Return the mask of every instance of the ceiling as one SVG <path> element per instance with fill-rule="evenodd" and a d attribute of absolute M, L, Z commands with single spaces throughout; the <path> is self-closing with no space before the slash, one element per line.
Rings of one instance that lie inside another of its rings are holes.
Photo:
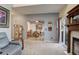
<path fill-rule="evenodd" d="M 31 5 L 33 4 L 29 5 L 24 5 L 26 4 L 22 5 L 14 5 L 13 10 L 17 12 L 25 15 L 28 14 L 34 14 L 47 13 L 59 13 L 61 10 L 63 8 L 67 5 L 65 4 L 41 4 Z"/>
<path fill-rule="evenodd" d="M 37 4 L 14 4 L 13 7 L 17 7 L 28 6 L 39 5 Z"/>

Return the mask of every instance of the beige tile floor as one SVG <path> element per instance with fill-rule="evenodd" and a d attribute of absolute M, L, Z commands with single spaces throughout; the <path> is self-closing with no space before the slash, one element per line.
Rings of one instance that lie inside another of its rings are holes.
<path fill-rule="evenodd" d="M 63 52 L 66 51 L 66 49 L 61 47 L 58 43 L 51 43 L 42 41 L 34 40 L 26 40 L 24 41 L 25 45 L 24 43 L 25 46 L 23 47 L 25 47 L 23 51 L 22 50 L 22 55 L 67 55 Z"/>

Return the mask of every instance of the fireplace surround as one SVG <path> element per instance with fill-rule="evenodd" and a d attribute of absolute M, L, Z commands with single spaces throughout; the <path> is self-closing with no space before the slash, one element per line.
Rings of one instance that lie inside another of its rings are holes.
<path fill-rule="evenodd" d="M 75 55 L 79 55 L 79 38 L 73 37 L 72 49 L 72 54 Z"/>
<path fill-rule="evenodd" d="M 71 47 L 71 44 L 75 41 L 72 42 L 71 37 L 72 31 L 79 31 L 79 23 L 75 23 L 77 22 L 73 23 L 75 22 L 73 21 L 75 16 L 78 16 L 79 14 L 79 5 L 76 6 L 68 12 L 67 18 L 68 20 L 67 26 L 68 28 L 68 35 L 67 48 L 67 52 L 70 53 L 71 53 L 71 48 L 74 48 L 74 44 L 73 46 L 72 44 L 73 47 Z M 74 49 L 72 51 L 73 55 L 74 53 Z M 74 40 L 75 40 L 75 39 L 74 38 Z"/>

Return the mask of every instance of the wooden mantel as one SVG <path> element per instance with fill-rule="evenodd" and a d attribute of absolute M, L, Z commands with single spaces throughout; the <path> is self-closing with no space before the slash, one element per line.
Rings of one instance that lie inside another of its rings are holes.
<path fill-rule="evenodd" d="M 77 5 L 77 6 L 73 8 L 73 9 L 68 12 L 68 16 L 67 17 L 69 21 L 69 22 L 68 26 L 67 24 L 69 31 L 79 31 L 79 23 L 75 24 L 71 23 L 73 24 L 70 23 L 71 19 L 70 18 L 75 16 L 78 15 L 79 15 L 79 5 Z"/>
<path fill-rule="evenodd" d="M 79 24 L 68 24 L 67 26 L 69 31 L 79 31 Z"/>
<path fill-rule="evenodd" d="M 77 5 L 77 6 L 73 8 L 73 9 L 68 12 L 68 17 L 67 15 L 68 21 L 69 21 L 67 26 L 68 28 L 68 43 L 67 48 L 68 46 L 67 51 L 69 54 L 71 50 L 71 32 L 74 31 L 79 31 L 79 23 L 74 23 L 76 24 L 72 23 L 71 22 L 71 16 L 73 19 L 74 16 L 79 15 L 79 5 Z"/>

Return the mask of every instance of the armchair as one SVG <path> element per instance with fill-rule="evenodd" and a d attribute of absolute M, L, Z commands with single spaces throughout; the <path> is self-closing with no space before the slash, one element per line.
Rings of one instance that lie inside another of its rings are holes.
<path fill-rule="evenodd" d="M 0 54 L 3 55 L 21 55 L 22 49 L 20 48 L 22 48 L 20 44 L 16 42 L 12 41 L 10 42 L 8 38 L 6 33 L 5 32 L 1 32 L 0 35 Z"/>

